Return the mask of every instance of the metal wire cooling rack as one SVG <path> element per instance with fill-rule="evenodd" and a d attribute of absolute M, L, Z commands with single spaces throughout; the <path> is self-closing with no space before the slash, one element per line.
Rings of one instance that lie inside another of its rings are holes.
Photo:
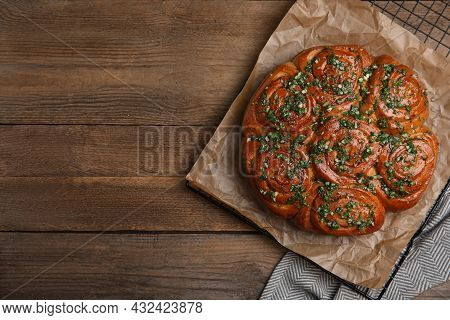
<path fill-rule="evenodd" d="M 450 19 L 450 8 L 448 5 L 449 1 L 379 1 L 369 0 L 373 7 L 403 27 L 416 35 L 419 39 L 438 52 L 447 57 L 450 55 L 450 37 L 449 33 Z"/>

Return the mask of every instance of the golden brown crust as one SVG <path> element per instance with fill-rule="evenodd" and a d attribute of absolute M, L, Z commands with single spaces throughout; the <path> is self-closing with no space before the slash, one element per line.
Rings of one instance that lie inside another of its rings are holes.
<path fill-rule="evenodd" d="M 374 72 L 370 80 L 369 85 L 370 94 L 364 105 L 361 109 L 362 112 L 371 112 L 373 120 L 383 129 L 388 132 L 393 133 L 400 133 L 404 131 L 410 132 L 421 126 L 428 117 L 429 112 L 428 107 L 428 101 L 424 91 L 411 69 L 389 56 L 384 55 L 379 57 L 375 61 L 378 67 Z"/>
<path fill-rule="evenodd" d="M 371 137 L 378 136 L 379 130 L 375 127 L 368 124 L 364 121 L 348 117 L 339 117 L 330 120 L 323 124 L 321 128 L 316 132 L 316 137 L 312 146 L 315 147 L 326 140 L 328 152 L 315 155 L 314 169 L 317 175 L 324 180 L 344 185 L 353 184 L 357 182 L 359 176 L 366 175 L 369 170 L 373 168 L 378 159 L 381 150 L 381 146 L 378 141 L 374 140 L 372 142 Z"/>
<path fill-rule="evenodd" d="M 401 211 L 413 207 L 420 199 L 423 193 L 426 189 L 431 178 L 436 164 L 438 154 L 438 142 L 436 136 L 424 127 L 421 127 L 418 132 L 400 138 L 399 142 L 394 145 L 387 144 L 381 152 L 377 167 L 379 178 L 375 180 L 376 193 L 378 197 L 387 209 L 394 211 Z"/>
<path fill-rule="evenodd" d="M 278 132 L 271 131 L 257 140 L 250 139 L 244 144 L 243 148 L 245 173 L 250 177 L 253 186 L 257 191 L 263 203 L 279 216 L 283 218 L 291 218 L 296 215 L 301 205 L 303 189 L 307 189 L 311 186 L 313 177 L 313 171 L 311 167 L 307 167 L 303 164 L 309 163 L 309 157 L 304 147 L 296 145 L 292 140 L 289 143 L 287 137 Z M 275 149 L 271 152 L 261 152 L 266 147 Z M 276 143 L 277 147 L 273 147 Z"/>
<path fill-rule="evenodd" d="M 400 211 L 414 206 L 425 191 L 436 164 L 438 149 L 437 138 L 422 125 L 428 115 L 428 103 L 426 94 L 410 69 L 387 55 L 373 58 L 361 46 L 348 46 L 315 47 L 301 52 L 291 61 L 278 66 L 263 81 L 251 99 L 244 115 L 242 149 L 244 170 L 260 199 L 272 212 L 285 219 L 292 218 L 296 226 L 305 230 L 334 235 L 357 235 L 375 232 L 383 225 L 385 209 Z"/>
<path fill-rule="evenodd" d="M 306 204 L 295 218 L 294 223 L 299 227 L 308 231 L 312 231 L 339 236 L 357 235 L 368 234 L 376 231 L 383 225 L 385 209 L 376 196 L 369 192 L 355 186 L 345 186 L 329 183 L 323 184 L 318 182 L 310 189 Z"/>

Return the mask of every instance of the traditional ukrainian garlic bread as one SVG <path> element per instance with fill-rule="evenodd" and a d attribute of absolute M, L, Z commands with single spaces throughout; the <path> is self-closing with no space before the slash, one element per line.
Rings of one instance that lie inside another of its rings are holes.
<path fill-rule="evenodd" d="M 375 232 L 383 225 L 385 210 L 400 211 L 413 207 L 421 198 L 427 187 L 435 167 L 438 154 L 438 143 L 434 134 L 423 125 L 428 116 L 428 101 L 426 93 L 411 69 L 388 56 L 371 57 L 367 51 L 358 46 L 331 46 L 311 48 L 300 53 L 294 59 L 275 68 L 262 82 L 251 99 L 245 113 L 243 122 L 242 155 L 245 173 L 262 203 L 281 218 L 292 219 L 295 225 L 304 230 L 335 235 L 359 235 Z"/>

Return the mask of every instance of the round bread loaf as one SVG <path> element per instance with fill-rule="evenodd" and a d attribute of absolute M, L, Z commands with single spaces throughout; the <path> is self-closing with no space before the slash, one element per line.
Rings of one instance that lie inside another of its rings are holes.
<path fill-rule="evenodd" d="M 438 154 L 438 143 L 435 135 L 423 125 L 429 112 L 426 92 L 411 69 L 388 56 L 371 57 L 365 49 L 358 46 L 342 46 L 316 47 L 303 51 L 292 60 L 277 67 L 265 78 L 252 97 L 245 113 L 243 122 L 242 155 L 245 173 L 262 203 L 281 218 L 292 219 L 295 225 L 304 230 L 335 235 L 359 235 L 375 232 L 383 225 L 385 210 L 400 211 L 413 207 L 420 199 L 427 187 L 435 167 Z"/>

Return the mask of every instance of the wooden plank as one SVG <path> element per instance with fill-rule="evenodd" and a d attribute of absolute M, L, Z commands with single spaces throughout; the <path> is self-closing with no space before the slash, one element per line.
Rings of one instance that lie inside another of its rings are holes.
<path fill-rule="evenodd" d="M 0 297 L 10 294 L 9 299 L 254 299 L 258 298 L 274 267 L 285 251 L 281 246 L 263 236 L 258 235 L 202 234 L 167 235 L 161 234 L 104 234 L 95 239 L 96 234 L 24 233 L 7 233 L 0 233 L 2 248 L 0 252 Z M 441 285 L 426 291 L 416 298 L 420 299 L 449 299 L 450 282 Z M 38 276 L 36 276 L 70 253 L 72 254 Z M 85 244 L 80 250 L 73 251 Z"/>
<path fill-rule="evenodd" d="M 16 1 L 3 2 L 0 12 L 2 16 L 2 44 L 0 54 L 1 64 L 32 64 L 52 66 L 63 65 L 91 66 L 93 64 L 86 57 L 102 66 L 133 66 L 137 67 L 166 66 L 182 63 L 186 66 L 198 64 L 217 65 L 236 65 L 248 60 L 250 55 L 254 59 L 258 49 L 262 47 L 281 19 L 295 1 L 238 1 L 233 3 L 221 1 L 171 1 L 160 3 L 137 0 L 127 1 L 126 11 L 121 0 L 109 1 L 107 5 L 100 1 L 95 2 L 73 1 L 65 3 L 58 1 Z M 189 61 L 185 58 L 196 58 Z"/>
<path fill-rule="evenodd" d="M 450 281 L 447 282 L 442 284 L 434 287 L 428 290 L 427 290 L 418 296 L 417 295 L 416 299 L 423 300 L 449 300 L 450 298 Z"/>
<path fill-rule="evenodd" d="M 123 3 L 115 0 L 106 6 L 101 2 L 77 2 L 63 3 L 56 1 L 17 1 L 1 5 L 0 52 L 0 118 L 1 123 L 32 124 L 168 124 L 172 125 L 197 124 L 218 124 L 245 81 L 259 52 L 292 2 L 245 2 L 233 3 L 221 1 L 207 2 L 173 2 L 157 4 L 144 1 L 127 1 L 127 10 L 123 10 Z"/>
<path fill-rule="evenodd" d="M 197 67 L 190 66 L 123 68 L 108 72 L 96 67 L 92 68 L 80 67 L 43 68 L 7 66 L 0 68 L 0 124 L 110 124 L 135 125 L 217 125 L 221 120 L 246 80 L 248 72 L 239 67 L 215 66 L 210 67 L 201 65 Z"/>
<path fill-rule="evenodd" d="M 194 235 L 162 235 L 104 234 L 93 240 L 94 234 L 70 234 L 0 233 L 2 248 L 0 252 L 0 296 L 15 299 L 37 298 L 42 299 L 254 299 L 258 298 L 274 266 L 285 251 L 281 246 L 261 235 L 210 234 Z M 60 259 L 81 246 L 83 247 L 58 263 Z"/>
<path fill-rule="evenodd" d="M 45 125 L 7 125 L 0 127 L 0 176 L 32 176 L 142 176 L 158 175 L 171 176 L 185 176 L 192 166 L 214 131 L 216 127 L 164 126 L 151 127 L 145 126 L 111 126 L 57 125 L 53 126 Z"/>
<path fill-rule="evenodd" d="M 79 178 L 43 177 L 30 178 L 24 177 L 0 178 L 0 200 L 1 206 L 0 231 L 100 231 L 105 230 L 116 231 L 125 230 L 185 232 L 192 231 L 252 231 L 255 230 L 226 210 L 218 207 L 186 187 L 184 178 L 174 177 L 84 177 Z"/>

